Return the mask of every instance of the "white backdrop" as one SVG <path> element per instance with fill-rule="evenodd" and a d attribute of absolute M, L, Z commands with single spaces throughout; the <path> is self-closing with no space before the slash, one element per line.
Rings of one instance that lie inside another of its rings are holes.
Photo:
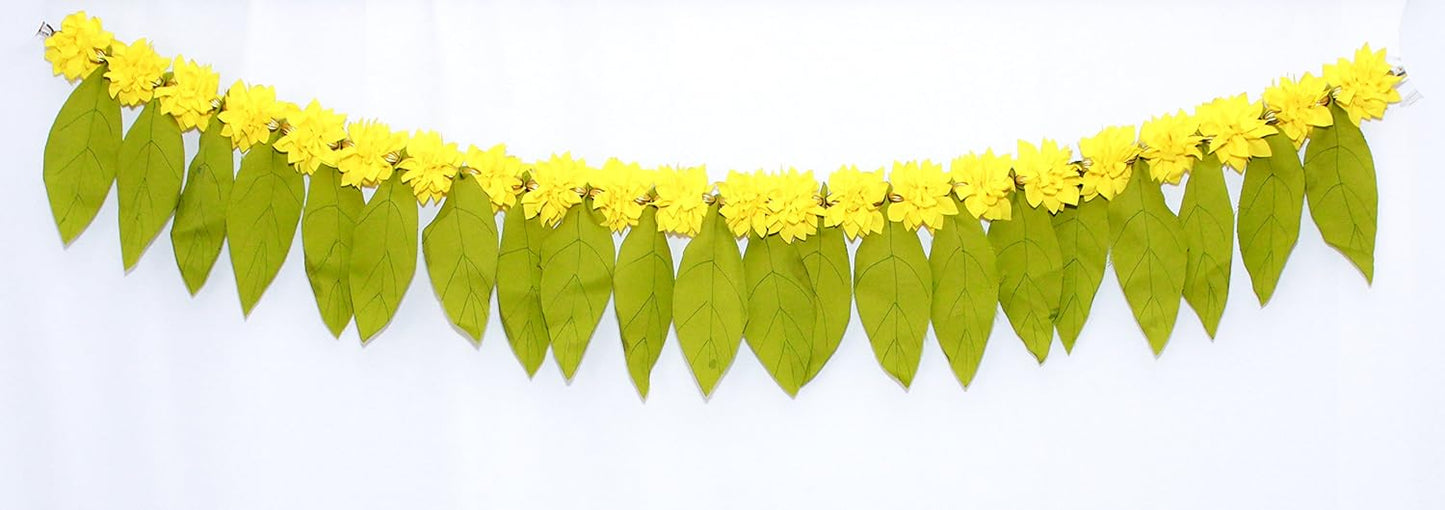
<path fill-rule="evenodd" d="M 0 195 L 0 508 L 1269 508 L 1445 508 L 1445 347 L 1438 325 L 1442 300 L 1439 140 L 1444 91 L 1440 4 L 1394 1 L 1059 2 L 1001 4 L 924 2 L 537 3 L 269 2 L 54 3 L 9 5 L 0 23 L 6 184 Z M 711 401 L 703 401 L 674 342 L 665 347 L 646 403 L 629 384 L 610 307 L 572 385 L 550 361 L 529 381 L 508 348 L 495 316 L 478 350 L 449 327 L 421 269 L 389 330 L 363 350 L 351 329 L 333 341 L 317 316 L 296 243 L 281 273 L 249 319 L 243 321 L 225 254 L 200 294 L 188 297 L 163 234 L 130 275 L 121 271 L 114 197 L 74 246 L 62 248 L 48 209 L 40 173 L 43 138 L 71 86 L 50 75 L 34 26 L 86 7 L 122 39 L 149 37 L 160 51 L 214 63 L 226 84 L 239 77 L 274 85 L 283 97 L 303 103 L 313 97 L 356 118 L 377 116 L 400 128 L 432 127 L 465 144 L 504 141 L 526 159 L 566 149 L 596 162 L 613 155 L 645 163 L 707 163 L 717 179 L 727 169 L 877 167 L 896 159 L 946 159 L 975 148 L 1011 149 L 1016 138 L 1075 140 L 1096 130 L 1242 91 L 1256 94 L 1281 73 L 1303 73 L 1368 41 L 1403 59 L 1424 99 L 1365 126 L 1379 171 L 1380 207 L 1376 281 L 1370 288 L 1344 258 L 1323 243 L 1309 216 L 1271 305 L 1259 308 L 1237 256 L 1229 307 L 1213 343 L 1186 306 L 1163 358 L 1152 357 L 1110 270 L 1074 354 L 1057 349 L 1043 368 L 1033 362 L 1000 314 L 975 386 L 963 392 L 930 335 L 913 389 L 904 391 L 880 370 L 856 321 L 828 367 L 794 401 L 777 388 L 745 346 Z"/>

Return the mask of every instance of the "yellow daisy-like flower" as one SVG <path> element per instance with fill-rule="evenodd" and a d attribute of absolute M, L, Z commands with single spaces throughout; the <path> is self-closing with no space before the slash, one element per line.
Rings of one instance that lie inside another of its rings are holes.
<path fill-rule="evenodd" d="M 1178 184 L 1184 174 L 1191 170 L 1194 162 L 1204 157 L 1200 147 L 1204 137 L 1198 134 L 1199 126 L 1198 120 L 1181 109 L 1177 113 L 1154 117 L 1149 121 L 1144 123 L 1140 131 L 1140 141 L 1144 147 L 1141 157 L 1149 160 L 1150 177 L 1155 181 Z"/>
<path fill-rule="evenodd" d="M 200 65 L 177 56 L 172 65 L 173 77 L 162 86 L 155 88 L 154 95 L 159 101 L 160 111 L 174 118 L 183 131 L 196 128 L 204 132 L 217 106 L 217 92 L 219 84 L 219 75 L 208 65 Z"/>
<path fill-rule="evenodd" d="M 750 230 L 758 236 L 765 236 L 768 232 L 767 214 L 768 198 L 767 180 L 761 170 L 750 173 L 730 171 L 726 179 L 718 184 L 722 203 L 719 212 L 725 219 L 730 231 L 736 236 L 741 237 L 746 236 Z"/>
<path fill-rule="evenodd" d="M 827 202 L 824 214 L 824 225 L 830 227 L 841 226 L 848 237 L 854 239 L 867 234 L 881 232 L 886 221 L 881 209 L 882 203 L 887 200 L 888 184 L 884 179 L 884 173 L 882 169 L 870 172 L 862 172 L 855 166 L 845 166 L 829 175 Z"/>
<path fill-rule="evenodd" d="M 889 221 L 901 222 L 909 229 L 915 229 L 922 225 L 932 232 L 942 227 L 944 216 L 957 214 L 958 210 L 954 201 L 948 196 L 951 191 L 949 176 L 942 171 L 942 166 L 927 160 L 920 162 L 911 161 L 906 163 L 895 162 L 890 176 L 892 188 L 887 214 Z"/>
<path fill-rule="evenodd" d="M 795 240 L 804 240 L 810 235 L 816 233 L 818 217 L 825 214 L 818 195 L 819 187 L 812 171 L 800 172 L 790 167 L 786 172 L 766 177 L 765 183 L 767 192 L 766 217 L 767 233 L 779 235 L 785 242 L 790 243 Z"/>
<path fill-rule="evenodd" d="M 436 131 L 418 131 L 406 142 L 406 158 L 396 166 L 404 171 L 400 179 L 412 187 L 419 203 L 424 204 L 439 202 L 450 191 L 453 180 L 458 173 L 464 158 L 456 143 L 446 143 Z"/>
<path fill-rule="evenodd" d="M 990 149 L 980 156 L 972 152 L 954 159 L 950 165 L 950 174 L 954 184 L 954 192 L 964 203 L 965 208 L 976 218 L 982 218 L 990 220 L 1011 220 L 1011 205 L 1007 196 L 1015 189 L 1016 184 L 1010 173 L 1013 166 L 1013 159 L 1009 154 L 997 155 Z"/>
<path fill-rule="evenodd" d="M 101 19 L 88 17 L 84 11 L 79 11 L 64 17 L 60 29 L 44 40 L 45 59 L 51 63 L 54 75 L 64 75 L 69 81 L 85 77 L 101 65 L 100 56 L 112 46 L 114 39 L 111 33 L 103 29 Z"/>
<path fill-rule="evenodd" d="M 1332 126 L 1333 119 L 1326 102 L 1329 91 L 1325 81 L 1306 72 L 1298 81 L 1285 77 L 1281 78 L 1264 92 L 1262 97 L 1267 108 L 1273 113 L 1276 120 L 1275 127 L 1294 142 L 1296 148 L 1300 148 L 1314 126 Z"/>
<path fill-rule="evenodd" d="M 392 176 L 395 164 L 400 160 L 399 154 L 408 142 L 405 132 L 393 132 L 386 124 L 375 121 L 364 120 L 359 122 L 352 122 L 347 125 L 348 142 L 344 142 L 337 156 L 337 167 L 341 174 L 341 184 L 356 187 L 375 187 Z"/>
<path fill-rule="evenodd" d="M 1197 108 L 1196 114 L 1200 121 L 1199 132 L 1210 141 L 1208 152 L 1217 156 L 1221 163 L 1242 174 L 1250 157 L 1269 157 L 1272 151 L 1263 137 L 1277 133 L 1276 129 L 1261 118 L 1262 106 L 1258 103 L 1251 103 L 1244 93 L 1228 98 L 1218 98 Z"/>
<path fill-rule="evenodd" d="M 602 213 L 604 225 L 614 232 L 622 232 L 625 228 L 636 226 L 643 211 L 652 187 L 653 172 L 644 170 L 636 163 L 624 163 L 616 158 L 609 158 L 600 170 L 594 172 L 591 184 L 596 191 L 593 196 L 593 208 Z"/>
<path fill-rule="evenodd" d="M 286 111 L 285 105 L 277 101 L 274 88 L 260 85 L 248 86 L 238 79 L 226 93 L 223 109 L 217 116 L 223 124 L 221 134 L 231 139 L 235 149 L 245 151 L 255 144 L 268 141 L 272 128 L 280 126 L 274 122 L 285 115 Z"/>
<path fill-rule="evenodd" d="M 1353 123 L 1358 126 L 1362 120 L 1367 118 L 1380 119 L 1388 104 L 1397 102 L 1401 99 L 1396 87 L 1404 78 L 1394 74 L 1391 67 L 1385 60 L 1385 50 L 1374 52 L 1367 43 L 1356 51 L 1354 60 L 1350 61 L 1340 58 L 1336 64 L 1324 66 L 1324 80 L 1334 87 L 1334 98 L 1346 112 Z"/>
<path fill-rule="evenodd" d="M 504 210 L 516 203 L 516 198 L 522 193 L 523 187 L 522 174 L 525 167 L 519 158 L 507 154 L 505 144 L 498 144 L 485 151 L 470 145 L 464 158 L 464 168 L 475 174 L 475 181 L 489 197 L 493 212 Z"/>
<path fill-rule="evenodd" d="M 306 175 L 310 175 L 322 165 L 336 166 L 339 154 L 337 144 L 346 137 L 345 122 L 346 116 L 322 107 L 314 98 L 307 107 L 288 117 L 282 129 L 283 133 L 274 144 L 275 150 L 287 154 L 288 163 L 294 165 L 296 170 Z"/>
<path fill-rule="evenodd" d="M 1044 139 L 1039 146 L 1023 140 L 1019 141 L 1014 169 L 1029 204 L 1033 207 L 1038 207 L 1041 203 L 1050 213 L 1056 213 L 1066 205 L 1078 205 L 1081 195 L 1082 178 L 1077 169 L 1071 162 L 1073 152 L 1067 147 L 1060 147 L 1054 140 Z"/>
<path fill-rule="evenodd" d="M 108 91 L 111 97 L 118 99 L 121 104 L 128 106 L 134 106 L 148 103 L 153 97 L 155 88 L 161 84 L 161 80 L 169 64 L 169 60 L 157 54 L 151 44 L 146 39 L 142 38 L 130 44 L 113 44 L 108 59 L 108 68 L 104 76 L 109 82 Z"/>
<path fill-rule="evenodd" d="M 527 218 L 539 218 L 544 225 L 555 226 L 561 221 L 571 207 L 582 202 L 582 197 L 586 192 L 587 179 L 590 172 L 583 159 L 574 159 L 568 152 L 561 156 L 553 155 L 550 159 L 538 162 L 533 171 L 532 178 L 537 187 L 522 195 L 523 210 Z"/>
<path fill-rule="evenodd" d="M 712 190 L 713 186 L 708 180 L 705 166 L 682 168 L 676 168 L 669 166 L 661 166 L 656 173 L 655 199 L 653 203 L 657 208 L 657 221 L 659 232 L 670 232 L 680 235 L 695 236 L 699 233 L 709 205 L 708 198 Z"/>
<path fill-rule="evenodd" d="M 1082 198 L 1086 201 L 1098 196 L 1110 200 L 1123 191 L 1132 175 L 1132 162 L 1141 152 L 1135 138 L 1135 130 L 1133 126 L 1114 126 L 1105 128 L 1092 137 L 1080 141 L 1081 156 L 1085 161 L 1085 170 L 1082 180 Z"/>

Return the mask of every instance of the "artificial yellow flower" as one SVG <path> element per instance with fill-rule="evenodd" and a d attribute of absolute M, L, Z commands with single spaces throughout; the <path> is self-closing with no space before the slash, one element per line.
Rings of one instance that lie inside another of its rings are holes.
<path fill-rule="evenodd" d="M 108 91 L 111 97 L 117 98 L 122 105 L 135 106 L 147 103 L 153 98 L 155 88 L 161 84 L 161 80 L 169 64 L 167 59 L 157 54 L 151 44 L 146 39 L 142 38 L 130 44 L 113 44 L 108 59 L 108 68 L 104 75 L 109 82 Z"/>
<path fill-rule="evenodd" d="M 307 107 L 288 117 L 281 136 L 277 140 L 274 145 L 277 151 L 287 154 L 287 161 L 294 166 L 296 170 L 306 175 L 310 175 L 322 165 L 336 166 L 339 154 L 337 146 L 347 135 L 345 128 L 345 115 L 336 113 L 330 109 L 322 108 L 318 101 L 313 99 Z"/>
<path fill-rule="evenodd" d="M 1199 124 L 1197 119 L 1181 109 L 1176 113 L 1157 116 L 1144 123 L 1140 131 L 1140 141 L 1144 147 L 1141 156 L 1149 161 L 1150 176 L 1154 181 L 1178 184 L 1185 173 L 1191 170 L 1194 162 L 1204 157 L 1200 147 L 1203 137 L 1198 134 Z"/>
<path fill-rule="evenodd" d="M 464 167 L 475 174 L 475 181 L 489 197 L 493 212 L 504 210 L 516 203 L 516 198 L 521 194 L 523 187 L 522 174 L 524 166 L 519 158 L 507 154 L 505 144 L 498 144 L 485 151 L 470 145 L 464 158 Z"/>
<path fill-rule="evenodd" d="M 456 143 L 446 143 L 436 131 L 418 131 L 406 142 L 406 157 L 396 167 L 405 171 L 400 178 L 412 187 L 419 203 L 424 204 L 438 202 L 449 193 L 454 179 L 458 173 L 464 158 Z"/>
<path fill-rule="evenodd" d="M 88 17 L 84 11 L 78 11 L 63 18 L 60 29 L 44 40 L 45 59 L 51 63 L 54 75 L 64 75 L 69 81 L 85 77 L 101 65 L 101 57 L 113 44 L 113 34 L 103 29 L 101 19 Z"/>
<path fill-rule="evenodd" d="M 1023 140 L 1019 141 L 1014 169 L 1029 204 L 1033 207 L 1038 207 L 1041 203 L 1050 213 L 1056 213 L 1066 205 L 1078 205 L 1081 194 L 1080 188 L 1082 179 L 1075 165 L 1071 163 L 1072 151 L 1067 147 L 1060 147 L 1054 140 L 1044 139 L 1039 146 Z"/>
<path fill-rule="evenodd" d="M 888 220 L 896 222 L 901 222 L 909 229 L 915 229 L 922 225 L 932 232 L 943 227 L 944 216 L 957 214 L 958 210 L 954 200 L 948 196 L 951 191 L 949 176 L 942 171 L 942 166 L 927 160 L 920 162 L 912 161 L 905 163 L 895 162 L 890 176 L 893 196 L 887 210 Z"/>
<path fill-rule="evenodd" d="M 1009 154 L 997 155 L 990 149 L 980 156 L 972 152 L 954 159 L 950 165 L 950 174 L 954 184 L 954 192 L 964 203 L 965 208 L 976 218 L 992 220 L 1011 220 L 1011 205 L 1007 196 L 1015 190 L 1016 184 L 1010 173 L 1013 166 L 1013 159 Z"/>
<path fill-rule="evenodd" d="M 767 234 L 777 234 L 787 243 L 797 240 L 803 240 L 816 232 L 818 217 L 825 214 L 818 195 L 819 186 L 811 170 L 803 172 L 790 168 L 785 172 L 769 176 L 765 180 L 768 199 L 766 207 Z"/>
<path fill-rule="evenodd" d="M 341 184 L 356 187 L 375 187 L 392 176 L 395 164 L 400 160 L 400 153 L 407 143 L 407 138 L 405 132 L 393 132 L 388 125 L 375 121 L 363 120 L 358 122 L 352 122 L 347 125 L 348 141 L 343 143 L 336 157 L 338 169 L 341 173 Z"/>
<path fill-rule="evenodd" d="M 1390 65 L 1385 62 L 1385 49 L 1375 52 L 1366 44 L 1356 51 L 1354 60 L 1350 61 L 1340 58 L 1336 64 L 1324 66 L 1324 80 L 1334 87 L 1333 97 L 1346 112 L 1353 123 L 1358 126 L 1362 120 L 1367 118 L 1380 119 L 1389 103 L 1400 102 L 1400 96 L 1396 87 L 1404 78 L 1394 74 Z"/>
<path fill-rule="evenodd" d="M 561 156 L 553 155 L 550 159 L 538 162 L 531 177 L 536 184 L 535 188 L 522 195 L 523 210 L 527 218 L 539 218 L 544 225 L 555 226 L 561 221 L 571 207 L 582 202 L 582 196 L 586 194 L 586 187 L 589 171 L 584 160 L 574 158 L 567 152 Z"/>
<path fill-rule="evenodd" d="M 219 75 L 208 65 L 201 65 L 177 55 L 172 65 L 173 75 L 167 83 L 154 89 L 154 95 L 159 100 L 160 111 L 174 118 L 183 131 L 196 128 L 204 132 L 217 106 L 217 93 L 219 82 Z"/>
<path fill-rule="evenodd" d="M 887 198 L 889 184 L 884 179 L 883 169 L 869 172 L 860 171 L 857 167 L 849 165 L 841 168 L 830 175 L 828 182 L 828 193 L 824 215 L 824 225 L 830 227 L 841 226 L 847 236 L 851 239 L 856 239 L 863 235 L 881 232 L 886 221 L 880 207 Z"/>
<path fill-rule="evenodd" d="M 1141 152 L 1135 138 L 1135 130 L 1133 126 L 1114 126 L 1105 128 L 1092 137 L 1086 138 L 1080 141 L 1080 153 L 1085 162 L 1085 171 L 1082 177 L 1082 200 L 1087 201 L 1099 196 L 1109 200 L 1123 191 L 1132 175 L 1132 162 Z"/>
<path fill-rule="evenodd" d="M 614 232 L 622 232 L 625 228 L 636 226 L 643 211 L 652 187 L 653 172 L 644 170 L 636 163 L 624 163 L 616 158 L 609 158 L 600 170 L 593 173 L 592 185 L 596 190 L 593 199 L 593 207 L 602 213 L 604 225 Z"/>
<path fill-rule="evenodd" d="M 1197 108 L 1196 113 L 1200 122 L 1199 132 L 1210 141 L 1208 152 L 1217 156 L 1221 163 L 1242 174 L 1250 157 L 1269 157 L 1272 151 L 1263 137 L 1277 133 L 1276 129 L 1261 118 L 1262 106 L 1258 103 L 1251 103 L 1244 93 L 1228 98 L 1218 98 Z"/>
<path fill-rule="evenodd" d="M 1275 127 L 1294 142 L 1296 148 L 1301 147 L 1314 126 L 1324 127 L 1332 125 L 1333 119 L 1326 102 L 1329 91 L 1325 81 L 1306 72 L 1298 81 L 1283 76 L 1265 91 L 1262 97 L 1267 108 L 1272 111 L 1276 120 Z"/>
<path fill-rule="evenodd" d="M 248 86 L 238 79 L 231 87 L 226 94 L 222 111 L 217 115 L 223 124 L 221 134 L 231 139 L 235 149 L 245 151 L 255 144 L 268 141 L 272 129 L 280 126 L 274 122 L 286 114 L 286 106 L 276 100 L 274 88 L 260 85 Z"/>
<path fill-rule="evenodd" d="M 657 208 L 657 224 L 660 232 L 670 232 L 680 235 L 695 236 L 699 233 L 709 205 L 708 198 L 713 186 L 708 180 L 705 166 L 682 168 L 676 168 L 669 166 L 661 166 L 656 173 L 656 197 L 653 203 Z"/>
<path fill-rule="evenodd" d="M 761 237 L 768 233 L 767 214 L 768 190 L 766 186 L 767 179 L 761 170 L 752 173 L 730 171 L 726 179 L 718 184 L 722 203 L 719 212 L 725 219 L 730 231 L 737 237 L 747 236 L 750 231 Z"/>

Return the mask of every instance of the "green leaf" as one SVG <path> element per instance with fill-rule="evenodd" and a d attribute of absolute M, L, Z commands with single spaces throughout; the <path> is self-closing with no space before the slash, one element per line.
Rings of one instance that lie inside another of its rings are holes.
<path fill-rule="evenodd" d="M 852 300 L 852 289 L 851 274 L 844 232 L 838 227 L 820 227 L 817 234 L 796 243 L 809 276 L 809 280 L 817 299 L 814 349 L 804 383 L 812 380 L 836 351 L 844 335 L 851 316 Z"/>
<path fill-rule="evenodd" d="M 528 221 L 520 205 L 515 204 L 505 211 L 497 273 L 506 276 L 496 281 L 499 313 L 504 330 L 513 351 L 529 377 L 534 375 L 544 360 L 550 342 L 542 310 L 541 293 L 541 249 L 548 230 L 537 221 Z"/>
<path fill-rule="evenodd" d="M 1049 213 L 1046 209 L 1033 207 L 1027 203 L 1022 191 L 1012 193 L 1012 220 L 992 222 L 988 232 L 988 238 L 997 256 L 1000 284 L 999 301 L 1015 331 L 1040 364 L 1046 359 L 1052 342 L 1054 318 L 1058 315 L 1062 292 L 1062 255 Z"/>
<path fill-rule="evenodd" d="M 632 227 L 620 247 L 613 283 L 615 290 L 615 309 L 628 370 L 641 396 L 647 398 L 651 372 L 661 353 L 673 316 L 674 282 L 672 258 L 666 235 L 658 230 L 655 215 L 656 208 L 645 207 L 637 225 Z"/>
<path fill-rule="evenodd" d="M 1177 317 L 1187 269 L 1187 246 L 1184 232 L 1179 220 L 1165 203 L 1160 184 L 1150 179 L 1147 161 L 1140 159 L 1135 162 L 1130 181 L 1124 190 L 1110 201 L 1108 212 L 1115 272 L 1124 294 L 1155 355 L 1159 355 L 1167 342 Z"/>
<path fill-rule="evenodd" d="M 64 244 L 68 245 L 89 225 L 102 205 L 116 175 L 122 134 L 120 104 L 107 93 L 107 81 L 102 77 L 108 67 L 101 65 L 77 86 L 60 110 L 50 131 L 44 151 L 43 176 L 52 212 Z"/>
<path fill-rule="evenodd" d="M 415 273 L 418 247 L 418 204 L 410 187 L 402 182 L 398 171 L 391 179 L 381 183 L 371 198 L 362 209 L 355 228 L 349 267 L 349 283 L 358 333 L 363 344 L 369 342 L 393 317 Z"/>
<path fill-rule="evenodd" d="M 243 158 L 227 208 L 226 230 L 230 256 L 243 312 L 248 315 L 278 272 L 290 249 L 301 214 L 305 191 L 303 177 L 287 164 L 285 155 L 275 151 L 269 143 L 260 143 L 253 146 Z"/>
<path fill-rule="evenodd" d="M 189 292 L 193 295 L 204 285 L 219 254 L 226 236 L 226 223 L 228 204 L 234 182 L 234 153 L 230 140 L 219 133 L 222 129 L 219 119 L 213 115 L 207 130 L 201 133 L 197 152 L 191 161 L 183 190 L 180 197 L 171 231 L 171 235 L 176 261 Z"/>
<path fill-rule="evenodd" d="M 798 250 L 774 234 L 766 237 L 751 236 L 743 257 L 744 274 L 748 291 L 746 301 L 748 308 L 744 336 L 750 348 L 783 390 L 794 397 L 806 380 L 811 361 L 816 323 L 816 297 Z"/>
<path fill-rule="evenodd" d="M 591 198 L 571 208 L 556 229 L 547 235 L 543 242 L 541 252 L 542 267 L 540 292 L 545 320 L 553 354 L 568 381 L 574 376 L 610 296 L 615 260 L 613 237 L 594 214 Z"/>
<path fill-rule="evenodd" d="M 1234 243 L 1234 220 L 1232 204 L 1226 188 L 1221 162 L 1211 153 L 1194 165 L 1187 183 L 1179 216 L 1187 244 L 1187 267 L 1183 295 L 1200 319 L 1210 337 L 1214 337 L 1227 302 Z"/>
<path fill-rule="evenodd" d="M 360 189 L 350 186 L 342 186 L 339 170 L 323 165 L 312 174 L 301 225 L 305 269 L 321 316 L 329 331 L 337 338 L 353 316 L 353 311 L 350 281 L 350 263 L 357 220 L 364 206 L 364 199 Z"/>
<path fill-rule="evenodd" d="M 970 215 L 960 204 L 960 214 L 945 218 L 945 226 L 935 234 L 929 258 L 934 283 L 931 310 L 934 331 L 956 377 L 965 388 L 969 386 L 977 371 L 991 331 L 999 301 L 999 276 L 994 249 L 990 244 L 979 220 Z"/>
<path fill-rule="evenodd" d="M 857 251 L 854 283 L 858 312 L 876 358 L 885 371 L 906 388 L 910 386 L 921 359 L 922 345 L 927 329 L 931 309 L 933 285 L 931 270 L 916 231 L 906 228 L 901 222 L 887 221 L 881 232 L 863 237 Z"/>
<path fill-rule="evenodd" d="M 436 218 L 423 230 L 422 247 L 432 285 L 450 321 L 467 334 L 475 345 L 479 345 L 488 320 L 492 290 L 496 281 L 499 253 L 496 219 L 488 196 L 471 175 L 463 174 L 454 183 Z"/>
<path fill-rule="evenodd" d="M 119 206 L 119 229 L 123 264 L 127 271 L 133 268 L 145 250 L 172 216 L 179 200 L 183 180 L 184 150 L 179 126 L 173 118 L 160 112 L 158 100 L 152 100 L 144 107 L 121 143 L 117 176 L 117 191 Z"/>
<path fill-rule="evenodd" d="M 741 285 L 744 281 L 743 263 L 736 241 L 727 230 L 725 219 L 718 214 L 718 205 L 711 205 L 698 234 L 688 244 L 684 251 L 677 275 L 673 308 L 676 315 L 675 328 L 680 346 L 696 380 L 705 396 L 710 396 L 717 383 L 733 362 L 740 345 L 746 319 L 747 302 Z"/>
<path fill-rule="evenodd" d="M 1311 214 L 1325 241 L 1343 253 L 1363 274 L 1368 282 L 1373 282 L 1374 254 L 1378 208 L 1378 194 L 1374 164 L 1370 149 L 1360 130 L 1337 104 L 1330 104 L 1334 126 L 1314 128 L 1307 147 L 1304 160 L 1305 190 Z"/>
<path fill-rule="evenodd" d="M 1303 207 L 1305 180 L 1303 169 L 1293 144 L 1285 135 L 1273 135 L 1265 137 L 1272 150 L 1272 156 L 1252 159 L 1245 174 L 1238 209 L 1237 230 L 1243 263 L 1251 278 L 1254 291 L 1262 306 L 1266 304 L 1274 292 L 1285 264 L 1297 240 Z"/>
<path fill-rule="evenodd" d="M 1084 201 L 1077 207 L 1066 207 L 1051 219 L 1060 248 L 1061 258 L 1063 262 L 1061 301 L 1055 323 L 1067 354 L 1071 351 L 1086 321 L 1104 273 L 1109 245 L 1108 201 L 1102 199 Z"/>

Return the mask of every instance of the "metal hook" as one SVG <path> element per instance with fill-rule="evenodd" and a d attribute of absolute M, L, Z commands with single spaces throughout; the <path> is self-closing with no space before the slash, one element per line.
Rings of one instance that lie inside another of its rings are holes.
<path fill-rule="evenodd" d="M 47 38 L 55 34 L 56 30 L 52 26 L 46 22 L 42 21 L 35 35 Z"/>

